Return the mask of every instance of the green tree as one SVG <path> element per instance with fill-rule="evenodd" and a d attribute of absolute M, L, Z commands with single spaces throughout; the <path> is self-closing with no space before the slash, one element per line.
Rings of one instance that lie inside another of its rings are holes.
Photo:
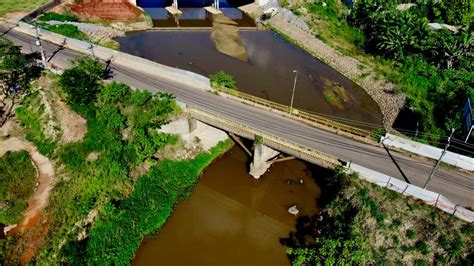
<path fill-rule="evenodd" d="M 13 116 L 13 110 L 19 101 L 30 93 L 31 89 L 30 82 L 38 77 L 41 72 L 41 68 L 35 65 L 34 60 L 26 57 L 17 46 L 13 46 L 11 42 L 3 38 L 0 38 L 0 128 L 4 125 L 9 118 Z"/>
<path fill-rule="evenodd" d="M 72 104 L 86 105 L 96 101 L 96 96 L 102 86 L 101 81 L 105 76 L 104 68 L 100 62 L 85 56 L 77 58 L 73 62 L 73 67 L 67 70 L 62 74 L 59 82 L 62 88 L 68 95 L 68 99 Z"/>

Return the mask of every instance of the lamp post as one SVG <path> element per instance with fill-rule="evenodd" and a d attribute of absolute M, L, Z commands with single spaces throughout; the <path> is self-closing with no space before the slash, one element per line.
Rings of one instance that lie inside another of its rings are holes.
<path fill-rule="evenodd" d="M 293 87 L 291 100 L 290 105 L 290 113 L 293 113 L 293 104 L 295 91 L 296 85 L 297 80 L 298 72 L 297 70 L 293 70 L 293 73 L 295 73 L 294 83 Z"/>
<path fill-rule="evenodd" d="M 438 168 L 441 161 L 447 150 L 450 145 L 451 139 L 453 134 L 455 130 L 456 129 L 452 128 L 450 136 L 448 138 L 448 142 L 445 147 L 440 157 L 434 167 L 423 188 L 426 189 L 427 186 L 431 179 L 434 175 Z"/>

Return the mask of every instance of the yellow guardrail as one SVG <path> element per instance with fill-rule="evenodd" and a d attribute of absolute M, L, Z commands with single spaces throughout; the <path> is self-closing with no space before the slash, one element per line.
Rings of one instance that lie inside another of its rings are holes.
<path fill-rule="evenodd" d="M 367 130 L 362 129 L 341 123 L 327 118 L 322 116 L 311 113 L 306 111 L 298 110 L 293 108 L 293 112 L 289 106 L 264 99 L 245 93 L 235 90 L 224 88 L 213 88 L 217 91 L 222 92 L 249 102 L 286 113 L 287 115 L 297 117 L 301 119 L 328 127 L 333 129 L 337 131 L 341 131 L 358 137 L 367 138 L 371 138 L 371 132 Z"/>
<path fill-rule="evenodd" d="M 334 169 L 342 166 L 342 163 L 335 157 L 313 149 L 308 148 L 296 143 L 260 130 L 248 126 L 240 123 L 235 122 L 221 116 L 207 112 L 201 109 L 193 107 L 188 107 L 187 112 L 194 118 L 201 121 L 222 129 L 232 132 L 241 136 L 253 139 L 257 135 L 263 137 L 263 143 L 266 145 L 302 159 L 322 166 L 332 168 Z"/>

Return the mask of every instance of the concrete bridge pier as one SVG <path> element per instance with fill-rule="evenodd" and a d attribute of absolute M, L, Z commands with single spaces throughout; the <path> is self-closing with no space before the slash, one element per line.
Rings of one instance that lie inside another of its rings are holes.
<path fill-rule="evenodd" d="M 197 127 L 197 120 L 191 117 L 183 117 L 161 127 L 160 132 L 172 134 L 177 134 L 181 136 L 187 135 L 193 132 Z"/>
<path fill-rule="evenodd" d="M 279 155 L 281 153 L 280 152 L 273 149 L 267 146 L 266 146 L 262 143 L 257 143 L 259 144 L 255 144 L 254 148 L 253 161 L 250 165 L 250 170 L 249 174 L 253 176 L 255 179 L 259 179 L 268 169 L 272 164 L 273 163 L 269 160 Z"/>

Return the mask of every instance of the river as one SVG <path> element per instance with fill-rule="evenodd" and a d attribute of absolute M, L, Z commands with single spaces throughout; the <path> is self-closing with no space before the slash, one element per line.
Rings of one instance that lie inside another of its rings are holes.
<path fill-rule="evenodd" d="M 317 201 L 321 192 L 315 181 L 328 171 L 298 160 L 277 163 L 258 181 L 248 175 L 248 156 L 240 147 L 236 146 L 211 164 L 205 171 L 189 199 L 179 204 L 156 236 L 144 239 L 133 261 L 133 265 L 172 265 L 289 265 L 289 260 L 286 255 L 286 247 L 280 244 L 280 239 L 288 236 L 290 231 L 295 231 L 296 217 L 288 213 L 287 208 L 295 204 L 300 211 L 299 216 L 315 214 L 318 210 Z"/>
<path fill-rule="evenodd" d="M 295 91 L 294 107 L 332 117 L 338 120 L 361 127 L 370 128 L 379 127 L 382 122 L 381 112 L 377 105 L 363 89 L 328 66 L 314 58 L 303 50 L 287 42 L 271 31 L 242 30 L 239 35 L 246 49 L 249 60 L 245 62 L 223 54 L 217 51 L 208 31 L 151 31 L 133 33 L 117 39 L 123 51 L 170 66 L 192 71 L 207 76 L 222 70 L 234 76 L 239 90 L 250 94 L 289 106 L 295 77 L 293 70 L 297 70 L 298 74 Z"/>
<path fill-rule="evenodd" d="M 178 204 L 172 215 L 156 235 L 144 239 L 132 262 L 133 265 L 194 265 L 289 265 L 286 248 L 281 242 L 295 227 L 298 217 L 316 214 L 318 210 L 317 203 L 321 193 L 316 180 L 332 172 L 298 160 L 277 163 L 259 180 L 255 180 L 248 174 L 249 158 L 237 145 L 208 167 L 199 181 L 189 199 Z M 289 106 L 296 72 L 297 76 L 294 104 L 296 108 L 324 115 L 359 127 L 372 128 L 381 125 L 382 116 L 377 105 L 360 87 L 331 68 L 317 60 L 303 50 L 287 42 L 271 31 L 241 30 L 240 35 L 249 59 L 242 61 L 218 52 L 212 40 L 210 31 L 188 31 L 176 30 L 152 31 L 132 33 L 118 39 L 123 51 L 170 66 L 192 71 L 207 76 L 222 70 L 234 76 L 241 91 Z M 189 19 L 201 15 L 184 9 L 185 15 L 179 21 L 159 14 L 157 10 L 147 10 L 155 19 L 155 24 L 175 27 L 187 23 L 193 26 L 210 26 L 212 21 L 208 16 L 197 24 Z M 288 207 L 295 205 L 300 211 L 297 217 L 288 213 Z M 245 24 L 245 17 L 238 25 Z"/>

